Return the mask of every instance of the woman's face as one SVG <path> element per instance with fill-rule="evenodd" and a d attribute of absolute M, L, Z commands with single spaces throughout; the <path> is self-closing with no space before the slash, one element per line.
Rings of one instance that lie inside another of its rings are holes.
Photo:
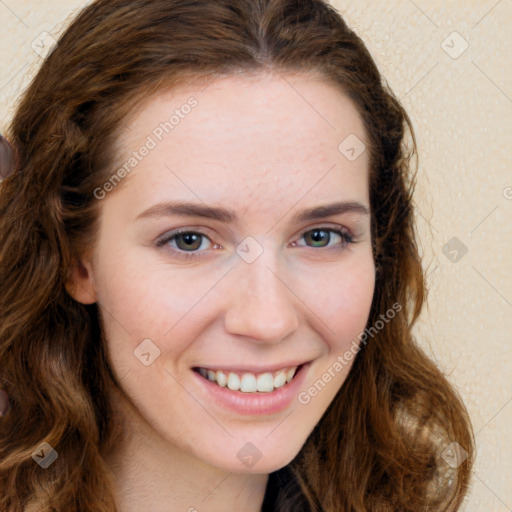
<path fill-rule="evenodd" d="M 94 253 L 82 260 L 86 271 L 77 275 L 74 297 L 87 304 L 97 300 L 114 372 L 131 406 L 167 446 L 230 472 L 269 473 L 288 464 L 297 454 L 343 384 L 353 361 L 346 353 L 358 346 L 358 336 L 365 328 L 373 296 L 375 272 L 371 246 L 368 180 L 368 153 L 362 145 L 366 140 L 361 120 L 350 100 L 329 84 L 303 75 L 261 75 L 254 78 L 222 78 L 203 88 L 177 89 L 151 98 L 127 120 L 119 139 L 115 177 L 96 193 L 102 209 L 98 242 Z M 328 212 L 324 206 L 342 203 Z"/>

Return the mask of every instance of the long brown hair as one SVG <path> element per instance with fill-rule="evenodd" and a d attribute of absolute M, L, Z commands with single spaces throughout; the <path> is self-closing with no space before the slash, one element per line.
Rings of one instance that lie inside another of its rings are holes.
<path fill-rule="evenodd" d="M 350 30 L 334 8 L 321 0 L 96 0 L 78 14 L 21 98 L 7 133 L 15 154 L 15 172 L 0 185 L 0 280 L 1 284 L 0 387 L 8 393 L 11 408 L 0 421 L 0 510 L 15 512 L 32 502 L 38 511 L 116 512 L 113 476 L 103 457 L 117 439 L 107 389 L 115 383 L 100 327 L 97 306 L 79 304 L 65 291 L 71 270 L 80 256 L 95 245 L 100 205 L 93 192 L 110 178 L 115 167 L 113 147 L 125 116 L 150 95 L 177 85 L 188 85 L 222 76 L 273 69 L 277 72 L 316 72 L 352 99 L 362 118 L 369 139 L 372 234 L 376 272 L 375 292 L 367 327 L 374 326 L 395 303 L 403 305 L 371 340 L 362 344 L 346 381 L 295 459 L 286 467 L 270 475 L 269 482 L 281 489 L 277 510 L 346 511 L 457 511 L 467 490 L 473 462 L 474 441 L 470 421 L 459 395 L 416 343 L 411 332 L 427 295 L 416 240 L 412 202 L 415 183 L 412 163 L 417 146 L 409 117 L 385 83 L 361 39 Z M 44 470 L 30 456 L 45 441 L 59 454 L 54 463 Z M 455 464 L 443 455 L 453 442 L 468 455 Z"/>

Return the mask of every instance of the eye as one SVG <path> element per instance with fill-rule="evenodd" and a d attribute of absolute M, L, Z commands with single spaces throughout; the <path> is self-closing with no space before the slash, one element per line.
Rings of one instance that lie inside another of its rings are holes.
<path fill-rule="evenodd" d="M 194 253 L 201 247 L 203 239 L 209 239 L 206 234 L 196 231 L 176 230 L 167 234 L 156 243 L 157 247 L 161 248 L 168 245 L 172 242 L 176 242 L 177 249 L 171 246 L 171 249 L 181 257 L 188 259 L 196 257 L 198 255 Z M 194 252 L 189 252 L 190 249 Z"/>
<path fill-rule="evenodd" d="M 301 237 L 312 242 L 314 248 L 321 248 L 328 247 L 328 245 L 322 245 L 325 243 L 327 244 L 337 237 L 341 239 L 341 243 L 331 248 L 344 248 L 349 244 L 354 243 L 353 237 L 346 231 L 342 229 L 335 229 L 323 226 L 325 227 L 319 227 L 303 232 Z M 331 234 L 334 233 L 334 238 Z"/>
<path fill-rule="evenodd" d="M 186 259 L 191 259 L 199 257 L 201 252 L 199 248 L 208 249 L 202 243 L 205 239 L 211 241 L 207 235 L 199 231 L 183 230 L 175 230 L 158 239 L 155 245 L 159 248 L 168 247 L 179 257 Z M 344 249 L 350 244 L 355 242 L 351 234 L 340 227 L 340 229 L 335 229 L 323 226 L 312 229 L 302 232 L 301 238 L 312 243 L 310 247 L 317 248 Z M 332 247 L 327 246 L 331 241 L 336 239 L 337 236 L 340 242 Z M 293 246 L 304 246 L 293 242 Z"/>

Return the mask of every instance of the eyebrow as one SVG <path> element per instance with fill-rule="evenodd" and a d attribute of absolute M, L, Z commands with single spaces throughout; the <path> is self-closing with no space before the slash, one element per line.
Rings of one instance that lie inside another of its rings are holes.
<path fill-rule="evenodd" d="M 154 205 L 137 216 L 135 220 L 153 217 L 173 216 L 174 215 L 181 216 L 200 217 L 213 219 L 227 223 L 237 223 L 238 217 L 234 211 L 219 207 L 209 206 L 202 204 L 179 201 L 166 201 Z M 337 202 L 306 209 L 294 215 L 293 221 L 302 222 L 347 213 L 355 213 L 363 215 L 370 215 L 369 209 L 361 203 L 353 201 L 347 201 L 345 202 Z"/>

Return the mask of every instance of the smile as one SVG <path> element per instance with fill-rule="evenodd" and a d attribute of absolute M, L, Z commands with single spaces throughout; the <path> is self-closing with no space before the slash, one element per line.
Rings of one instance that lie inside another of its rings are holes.
<path fill-rule="evenodd" d="M 205 378 L 221 387 L 226 387 L 233 391 L 240 391 L 244 393 L 269 393 L 284 386 L 292 380 L 296 373 L 299 366 L 285 368 L 272 372 L 255 373 L 249 372 L 240 372 L 225 370 L 215 370 L 204 368 L 198 368 L 195 370 Z"/>
<path fill-rule="evenodd" d="M 251 372 L 249 367 L 230 368 L 226 367 L 222 368 L 193 367 L 192 372 L 198 387 L 199 397 L 203 397 L 205 402 L 237 414 L 255 416 L 265 416 L 279 413 L 289 408 L 293 401 L 300 391 L 309 373 L 311 361 L 302 364 L 290 363 L 280 369 L 277 365 L 272 368 L 254 368 Z"/>

